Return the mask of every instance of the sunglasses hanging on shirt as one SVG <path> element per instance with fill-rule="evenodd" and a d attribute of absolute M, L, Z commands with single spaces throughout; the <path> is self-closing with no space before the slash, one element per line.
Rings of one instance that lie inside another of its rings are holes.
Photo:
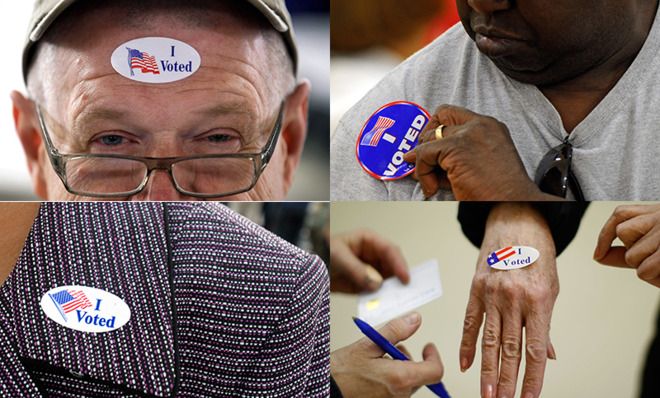
<path fill-rule="evenodd" d="M 545 154 L 538 166 L 536 173 L 535 182 L 543 192 L 564 198 L 566 197 L 569 187 L 576 201 L 585 201 L 581 188 L 571 168 L 572 162 L 572 146 L 567 136 L 560 145 L 553 148 Z"/>

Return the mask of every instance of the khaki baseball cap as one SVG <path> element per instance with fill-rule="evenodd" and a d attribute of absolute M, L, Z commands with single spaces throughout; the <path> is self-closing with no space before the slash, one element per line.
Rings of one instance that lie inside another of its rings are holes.
<path fill-rule="evenodd" d="M 32 17 L 29 26 L 28 35 L 23 52 L 23 72 L 24 80 L 26 80 L 28 68 L 34 46 L 44 35 L 62 13 L 79 0 L 36 0 Z M 275 30 L 281 33 L 286 43 L 293 61 L 294 69 L 294 74 L 297 69 L 297 49 L 292 21 L 284 0 L 246 0 L 265 16 Z"/>

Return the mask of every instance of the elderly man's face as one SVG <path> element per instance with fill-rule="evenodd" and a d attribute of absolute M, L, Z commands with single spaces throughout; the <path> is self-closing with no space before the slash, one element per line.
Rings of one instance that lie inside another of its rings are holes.
<path fill-rule="evenodd" d="M 605 61 L 623 46 L 635 25 L 635 13 L 639 14 L 634 1 L 618 0 L 457 0 L 459 15 L 466 31 L 476 43 L 480 51 L 487 55 L 506 75 L 523 82 L 540 85 L 554 84 L 573 78 Z"/>
<path fill-rule="evenodd" d="M 272 65 L 270 43 L 259 29 L 226 12 L 212 11 L 215 26 L 192 26 L 177 22 L 176 15 L 160 14 L 144 27 L 128 28 L 113 18 L 112 11 L 93 12 L 56 44 L 43 43 L 40 56 L 41 62 L 33 72 L 39 74 L 43 99 L 42 108 L 46 125 L 55 146 L 60 153 L 116 154 L 158 158 L 197 155 L 235 153 L 258 153 L 264 148 L 276 121 L 281 102 L 286 100 L 282 133 L 269 165 L 251 191 L 222 199 L 238 200 L 281 199 L 285 197 L 299 159 L 305 137 L 308 84 L 301 84 L 290 96 L 285 96 Z M 121 44 L 140 37 L 165 37 L 177 39 L 194 47 L 201 56 L 201 68 L 185 80 L 163 84 L 138 83 L 120 75 L 111 66 L 111 54 Z M 18 131 L 27 154 L 37 193 L 55 200 L 84 199 L 68 193 L 50 165 L 41 142 L 21 131 L 38 126 L 28 100 L 14 98 Z M 191 199 L 176 192 L 166 170 L 154 170 L 144 191 L 129 198 L 139 200 L 180 200 Z M 225 178 L 222 170 L 218 170 L 218 178 Z"/>

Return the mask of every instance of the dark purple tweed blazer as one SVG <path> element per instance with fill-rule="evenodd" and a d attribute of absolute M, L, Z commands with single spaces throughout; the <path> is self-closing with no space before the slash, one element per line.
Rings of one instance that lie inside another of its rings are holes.
<path fill-rule="evenodd" d="M 318 259 L 289 244 L 219 204 L 169 203 L 47 203 L 43 204 L 15 269 L 0 290 L 0 396 L 132 397 L 136 396 L 179 397 L 327 397 L 329 393 L 329 282 L 324 264 Z M 82 285 L 106 290 L 122 298 L 131 309 L 131 320 L 119 330 L 95 334 L 65 328 L 45 316 L 39 304 L 42 296 L 50 289 L 66 285 Z"/>

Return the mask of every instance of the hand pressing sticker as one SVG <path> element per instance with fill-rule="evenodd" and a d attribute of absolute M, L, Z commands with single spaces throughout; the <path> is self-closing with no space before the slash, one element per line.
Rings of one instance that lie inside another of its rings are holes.
<path fill-rule="evenodd" d="M 356 156 L 360 165 L 370 176 L 383 181 L 400 179 L 404 178 L 414 172 L 415 165 L 404 161 L 404 155 L 413 150 L 417 144 L 419 135 L 430 119 L 429 113 L 417 104 L 405 101 L 397 101 L 386 105 L 377 110 L 365 123 L 358 137 L 356 144 Z"/>
<path fill-rule="evenodd" d="M 528 266 L 534 263 L 539 257 L 539 251 L 535 248 L 523 246 L 509 246 L 493 252 L 487 257 L 487 264 L 492 268 L 503 270 L 520 269 Z"/>

